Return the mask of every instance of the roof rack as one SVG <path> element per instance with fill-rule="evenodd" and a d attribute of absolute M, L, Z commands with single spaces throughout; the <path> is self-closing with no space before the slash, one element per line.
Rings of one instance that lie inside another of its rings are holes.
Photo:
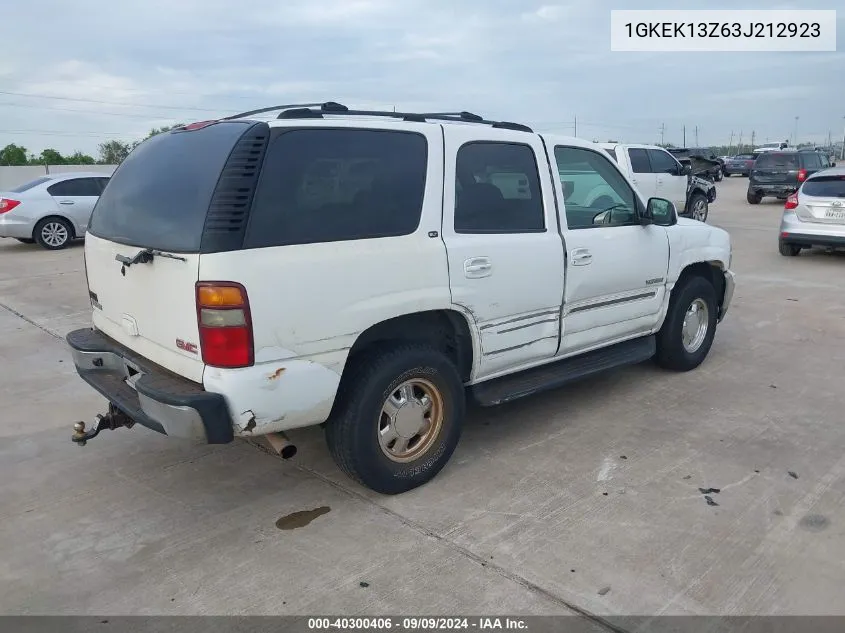
<path fill-rule="evenodd" d="M 479 115 L 466 111 L 417 113 L 370 110 L 352 110 L 342 104 L 335 102 L 280 105 L 250 111 L 227 117 L 225 119 L 234 119 L 281 110 L 278 119 L 318 119 L 328 115 L 359 116 L 385 117 L 415 122 L 424 122 L 432 120 L 484 124 L 496 128 L 530 132 L 534 132 L 530 127 L 514 122 L 488 120 Z"/>

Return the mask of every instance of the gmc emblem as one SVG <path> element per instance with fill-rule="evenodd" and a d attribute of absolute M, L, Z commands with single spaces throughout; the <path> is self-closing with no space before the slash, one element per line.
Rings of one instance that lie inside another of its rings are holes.
<path fill-rule="evenodd" d="M 197 345 L 177 338 L 176 341 L 176 346 L 177 348 L 193 354 L 197 354 L 198 350 Z"/>

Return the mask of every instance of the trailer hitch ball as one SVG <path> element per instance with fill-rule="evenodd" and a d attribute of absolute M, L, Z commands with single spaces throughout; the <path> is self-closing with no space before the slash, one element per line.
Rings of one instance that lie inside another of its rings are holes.
<path fill-rule="evenodd" d="M 80 421 L 73 424 L 74 432 L 72 440 L 80 446 L 85 446 L 86 442 L 85 423 Z"/>

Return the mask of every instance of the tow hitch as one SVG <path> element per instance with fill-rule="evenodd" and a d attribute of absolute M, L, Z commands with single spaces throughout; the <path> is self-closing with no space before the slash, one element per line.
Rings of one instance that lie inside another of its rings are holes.
<path fill-rule="evenodd" d="M 85 446 L 88 440 L 92 439 L 98 435 L 100 431 L 108 429 L 113 430 L 122 427 L 130 428 L 136 423 L 132 419 L 112 404 L 109 404 L 108 412 L 104 415 L 97 415 L 97 423 L 95 429 L 86 431 L 85 426 L 85 422 L 79 421 L 74 424 L 74 433 L 71 440 L 81 446 Z"/>

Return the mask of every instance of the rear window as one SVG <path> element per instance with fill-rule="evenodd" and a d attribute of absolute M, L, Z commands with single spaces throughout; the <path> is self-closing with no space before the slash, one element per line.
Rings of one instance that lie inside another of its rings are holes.
<path fill-rule="evenodd" d="M 798 168 L 799 164 L 799 160 L 797 154 L 780 153 L 776 152 L 767 152 L 762 154 L 756 159 L 755 168 Z"/>
<path fill-rule="evenodd" d="M 244 248 L 252 248 L 397 236 L 413 233 L 419 225 L 423 203 L 427 166 L 427 140 L 419 133 L 379 130 L 322 128 L 285 131 L 270 141 L 249 221 Z"/>
<path fill-rule="evenodd" d="M 40 177 L 17 187 L 9 190 L 10 193 L 22 193 L 39 185 L 52 180 L 50 177 Z"/>
<path fill-rule="evenodd" d="M 819 176 L 819 177 L 808 179 L 801 188 L 801 193 L 809 196 L 824 197 L 845 198 L 845 176 Z"/>
<path fill-rule="evenodd" d="M 142 143 L 122 162 L 110 179 L 94 209 L 89 230 L 93 235 L 124 244 L 177 252 L 199 252 L 207 211 L 217 183 L 230 152 L 249 126 L 249 122 L 233 121 L 214 124 L 194 131 L 159 134 Z"/>

